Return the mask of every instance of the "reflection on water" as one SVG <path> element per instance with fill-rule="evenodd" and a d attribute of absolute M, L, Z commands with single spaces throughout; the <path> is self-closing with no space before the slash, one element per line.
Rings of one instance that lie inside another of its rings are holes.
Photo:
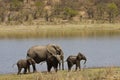
<path fill-rule="evenodd" d="M 115 35 L 117 36 L 111 36 L 113 37 L 108 36 L 102 37 L 79 37 L 57 38 L 47 38 L 29 39 L 12 39 L 8 40 L 6 39 L 0 40 L 0 51 L 1 49 L 0 58 L 0 74 L 7 73 L 15 73 L 17 72 L 17 68 L 15 65 L 13 69 L 12 66 L 12 65 L 16 63 L 18 59 L 25 58 L 26 58 L 26 53 L 29 48 L 34 45 L 45 45 L 51 43 L 57 44 L 61 46 L 65 55 L 65 59 L 70 55 L 75 55 L 79 52 L 83 53 L 87 58 L 86 68 L 87 67 L 93 67 L 110 66 L 120 66 L 120 44 L 120 35 Z M 46 64 L 44 63 L 43 65 L 37 64 L 37 69 L 40 71 L 46 71 Z M 65 67 L 67 70 L 67 65 L 65 62 Z M 81 66 L 83 67 L 83 62 L 80 63 L 82 64 Z"/>
<path fill-rule="evenodd" d="M 105 31 L 101 30 L 79 30 L 81 31 L 77 30 L 71 30 L 73 31 L 69 30 L 71 31 L 67 31 L 61 30 L 63 31 L 51 31 L 53 32 L 49 31 L 51 32 L 47 31 L 49 32 L 44 32 L 36 35 L 40 37 L 48 38 L 51 37 L 49 38 L 54 37 L 59 37 L 57 38 L 63 37 L 61 38 L 66 37 L 64 38 L 69 37 L 67 38 L 71 37 L 69 38 L 73 37 L 71 38 L 79 37 L 83 37 L 81 38 L 88 37 L 104 37 L 102 36 L 107 37 L 105 36 L 110 37 L 120 35 L 120 31 L 118 30 L 110 30 L 112 31 L 108 30 L 103 30 Z"/>
<path fill-rule="evenodd" d="M 17 39 L 26 38 L 57 38 L 55 37 L 59 38 L 74 37 L 72 38 L 77 37 L 83 37 L 81 38 L 88 37 L 101 37 L 106 36 L 104 37 L 108 36 L 106 37 L 110 36 L 109 37 L 120 35 L 120 30 L 87 30 L 81 29 L 80 30 L 78 29 L 73 30 L 75 29 L 66 30 L 65 28 L 65 30 L 59 29 L 55 30 L 51 30 L 47 29 L 49 30 L 40 30 L 30 31 L 32 30 L 24 31 L 18 31 L 8 32 L 10 31 L 3 33 L 0 32 L 0 38 L 5 38 L 12 39 L 10 38 L 14 39 L 13 38 Z"/>

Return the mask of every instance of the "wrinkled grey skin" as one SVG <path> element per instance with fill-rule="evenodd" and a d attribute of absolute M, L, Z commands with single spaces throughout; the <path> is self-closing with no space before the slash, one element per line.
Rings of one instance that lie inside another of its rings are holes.
<path fill-rule="evenodd" d="M 58 45 L 55 45 L 55 44 L 48 44 L 48 45 L 44 45 L 44 46 L 34 46 L 32 47 L 27 51 L 27 57 L 33 58 L 38 65 L 40 62 L 47 61 L 48 64 L 48 58 L 55 55 L 60 55 L 61 56 L 61 61 L 62 61 L 62 68 L 64 70 L 64 54 L 62 50 Z M 36 70 L 36 66 L 33 66 L 33 69 L 34 71 L 38 71 Z M 60 64 L 59 64 L 60 65 Z M 60 67 L 60 66 L 59 67 Z"/>
<path fill-rule="evenodd" d="M 52 67 L 53 67 L 56 73 L 58 70 L 58 64 L 62 63 L 61 62 L 61 56 L 59 55 L 55 55 L 53 56 L 49 56 L 47 60 L 47 68 L 48 72 L 50 72 Z"/>
<path fill-rule="evenodd" d="M 84 64 L 85 64 L 87 60 L 85 56 L 79 52 L 77 56 L 70 55 L 67 59 L 66 62 L 67 60 L 68 70 L 69 72 L 74 64 L 75 66 L 76 64 L 76 69 L 75 69 L 76 71 L 78 67 L 80 71 L 81 67 L 80 66 L 80 61 L 83 60 L 85 60 Z"/>
<path fill-rule="evenodd" d="M 28 72 L 30 72 L 30 65 L 35 65 L 35 61 L 31 58 L 27 58 L 29 59 L 24 59 L 18 60 L 17 65 L 18 69 L 18 73 L 16 74 L 20 74 L 20 73 L 22 69 L 23 68 L 24 68 L 24 72 L 22 73 L 26 74 L 28 68 Z"/>

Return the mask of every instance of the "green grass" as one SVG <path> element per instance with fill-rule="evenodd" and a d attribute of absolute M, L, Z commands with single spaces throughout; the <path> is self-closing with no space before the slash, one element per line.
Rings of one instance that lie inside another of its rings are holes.
<path fill-rule="evenodd" d="M 47 38 L 51 37 L 49 38 L 56 37 L 88 37 L 101 36 L 105 36 L 120 35 L 120 26 L 119 26 L 120 24 L 65 24 L 61 25 L 12 25 L 14 26 L 10 25 L 0 25 L 0 38 L 9 38 L 7 39 L 14 38 Z"/>
<path fill-rule="evenodd" d="M 27 74 L 23 74 L 19 75 L 15 74 L 6 74 L 0 75 L 0 80 L 120 80 L 120 68 L 110 67 L 106 68 L 97 68 L 85 69 L 81 71 L 71 71 L 69 72 L 65 70 L 66 71 L 59 71 L 56 73 L 57 72 L 46 73 L 48 72 L 44 72 L 40 73 L 42 72 Z"/>

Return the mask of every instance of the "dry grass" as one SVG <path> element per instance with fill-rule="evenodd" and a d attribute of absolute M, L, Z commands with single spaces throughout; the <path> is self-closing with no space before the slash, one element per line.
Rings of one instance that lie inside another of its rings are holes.
<path fill-rule="evenodd" d="M 85 69 L 81 71 L 75 71 L 77 72 L 73 71 L 70 72 L 66 71 L 58 71 L 56 74 L 55 72 L 49 73 L 44 72 L 40 73 L 39 71 L 39 73 L 25 74 L 26 75 L 22 74 L 20 75 L 12 74 L 8 74 L 0 75 L 0 80 L 120 80 L 120 68 L 110 67 L 108 68 L 99 68 L 89 69 Z"/>
<path fill-rule="evenodd" d="M 87 24 L 89 25 L 85 24 L 64 24 L 62 25 L 12 25 L 14 26 L 10 25 L 11 26 L 7 25 L 0 25 L 0 38 L 41 38 L 56 37 L 79 37 L 77 36 L 84 37 L 96 36 L 104 36 L 119 35 L 120 33 L 120 26 L 119 26 L 120 24 Z"/>

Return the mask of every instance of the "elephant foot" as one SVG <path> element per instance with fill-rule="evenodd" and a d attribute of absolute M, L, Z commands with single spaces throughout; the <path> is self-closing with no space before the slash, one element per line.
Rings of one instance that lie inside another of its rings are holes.
<path fill-rule="evenodd" d="M 33 73 L 37 73 L 39 71 L 36 70 L 34 71 L 33 72 Z"/>
<path fill-rule="evenodd" d="M 20 75 L 20 73 L 17 73 L 17 75 Z"/>

